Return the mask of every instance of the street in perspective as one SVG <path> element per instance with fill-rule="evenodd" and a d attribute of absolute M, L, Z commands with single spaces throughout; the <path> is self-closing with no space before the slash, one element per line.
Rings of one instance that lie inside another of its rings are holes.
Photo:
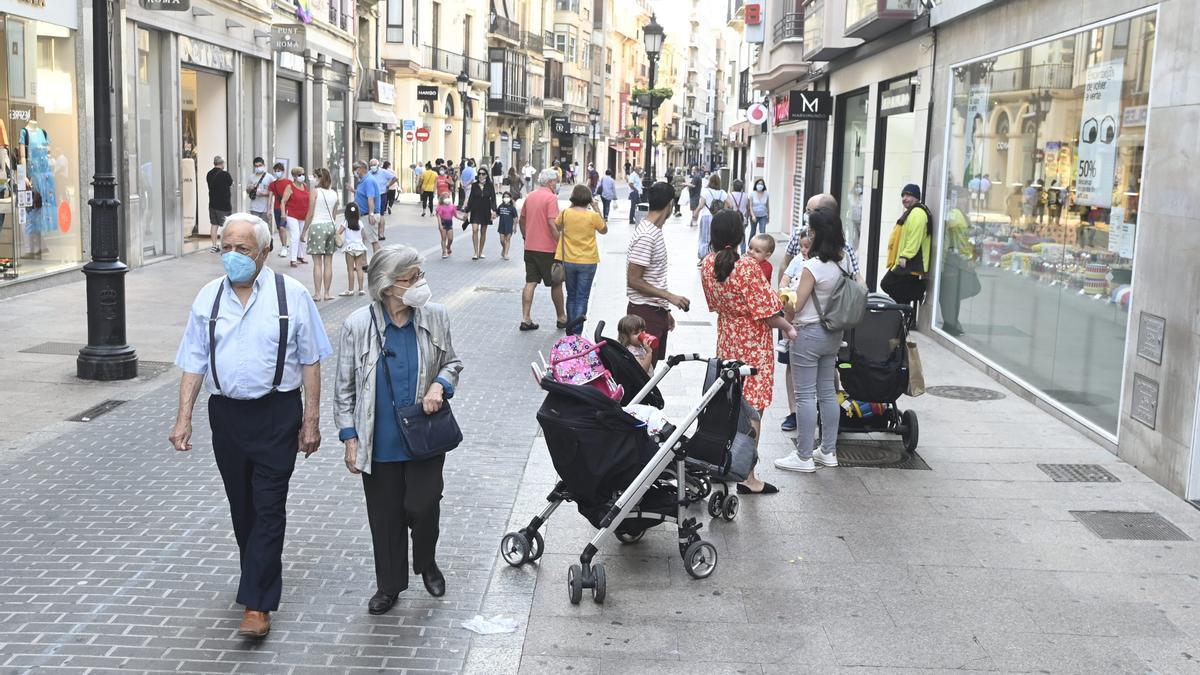
<path fill-rule="evenodd" d="M 138 0 L 0 0 L 6 47 L 0 58 L 0 454 L 0 673 L 189 673 L 752 674 L 949 672 L 1200 673 L 1200 203 L 1187 149 L 1200 131 L 1199 7 L 1186 0 L 1045 3 L 1031 0 Z"/>

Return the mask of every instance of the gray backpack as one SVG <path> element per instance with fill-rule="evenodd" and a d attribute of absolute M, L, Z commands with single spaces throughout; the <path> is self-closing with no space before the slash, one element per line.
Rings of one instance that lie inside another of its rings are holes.
<path fill-rule="evenodd" d="M 826 307 L 823 311 L 817 296 L 817 290 L 814 284 L 812 299 L 821 324 L 828 331 L 841 331 L 856 327 L 862 321 L 866 311 L 868 295 L 868 289 L 856 280 L 854 276 L 838 265 L 839 275 Z"/>

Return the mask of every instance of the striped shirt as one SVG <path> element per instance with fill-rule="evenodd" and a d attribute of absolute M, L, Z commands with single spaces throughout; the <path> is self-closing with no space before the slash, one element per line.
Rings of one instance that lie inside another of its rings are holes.
<path fill-rule="evenodd" d="M 667 287 L 668 255 L 667 249 L 661 228 L 648 220 L 642 220 L 634 232 L 629 244 L 627 256 L 627 262 L 644 268 L 643 280 L 651 286 L 665 291 Z M 644 305 L 656 306 L 665 309 L 671 308 L 668 301 L 662 298 L 646 296 L 627 286 L 627 297 L 630 303 Z"/>

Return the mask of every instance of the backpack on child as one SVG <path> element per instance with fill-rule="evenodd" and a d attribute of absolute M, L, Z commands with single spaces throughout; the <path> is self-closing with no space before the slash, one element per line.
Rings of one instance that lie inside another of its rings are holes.
<path fill-rule="evenodd" d="M 586 385 L 593 386 L 610 398 L 619 402 L 623 397 L 624 391 L 622 386 L 617 384 L 597 353 L 604 342 L 596 344 L 581 336 L 569 335 L 557 340 L 551 350 L 550 361 L 551 375 L 556 382 L 577 385 Z"/>

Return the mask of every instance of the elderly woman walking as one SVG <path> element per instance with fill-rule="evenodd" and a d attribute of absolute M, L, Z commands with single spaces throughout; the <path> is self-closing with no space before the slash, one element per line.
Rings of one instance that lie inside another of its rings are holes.
<path fill-rule="evenodd" d="M 344 463 L 349 471 L 362 476 L 374 552 L 377 591 L 367 604 L 371 615 L 389 612 L 400 593 L 409 587 L 408 539 L 411 528 L 413 570 L 421 574 L 428 593 L 440 597 L 445 593 L 445 580 L 435 561 L 443 483 L 444 453 L 429 457 L 415 457 L 398 425 L 395 409 L 420 404 L 427 415 L 438 411 L 453 394 L 462 365 L 453 348 L 447 311 L 443 305 L 427 303 L 431 294 L 422 269 L 423 260 L 414 248 L 401 246 L 383 248 L 371 260 L 368 270 L 368 288 L 373 302 L 349 315 L 343 326 L 339 344 L 335 385 L 335 413 L 340 439 L 345 445 Z"/>

